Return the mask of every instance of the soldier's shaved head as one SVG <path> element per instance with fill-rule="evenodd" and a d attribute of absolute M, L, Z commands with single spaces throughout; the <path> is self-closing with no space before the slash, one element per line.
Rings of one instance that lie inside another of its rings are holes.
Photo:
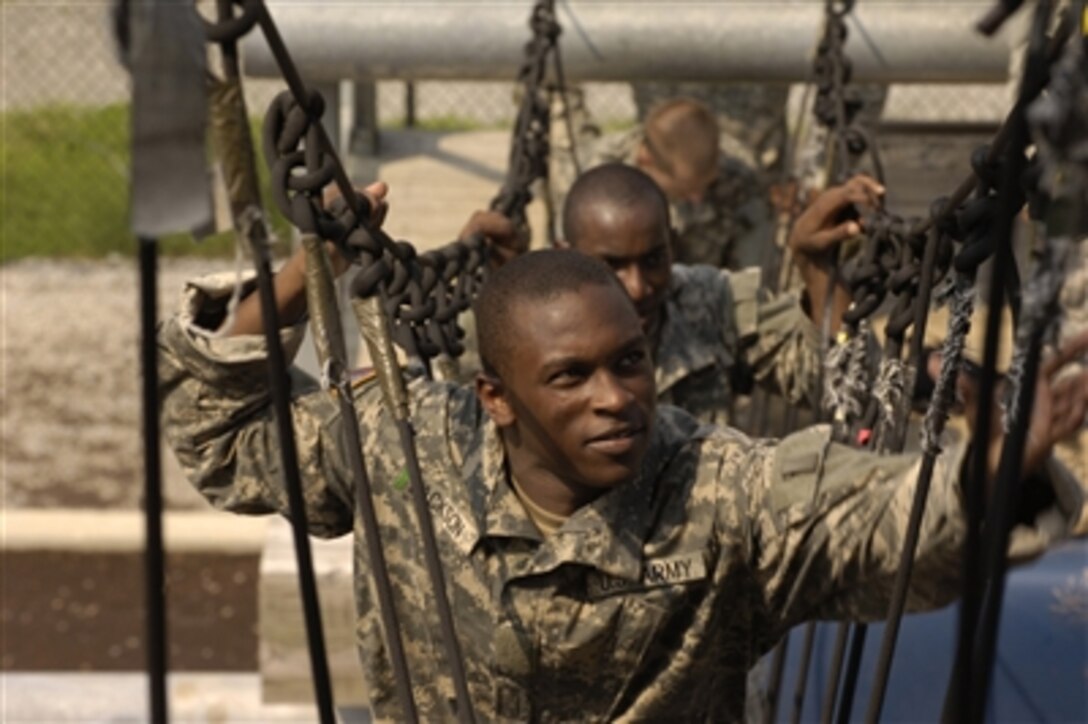
<path fill-rule="evenodd" d="M 589 223 L 604 216 L 624 214 L 636 209 L 655 212 L 663 224 L 667 225 L 669 216 L 668 204 L 662 191 L 653 179 L 639 169 L 619 163 L 609 163 L 594 168 L 582 174 L 571 187 L 563 210 L 562 223 L 564 239 L 578 249 Z"/>
<path fill-rule="evenodd" d="M 713 171 L 717 165 L 720 132 L 717 118 L 709 107 L 691 98 L 677 97 L 655 105 L 648 114 L 644 122 L 644 142 L 656 165 L 664 172 L 674 175 L 681 173 L 693 175 L 702 175 Z"/>
<path fill-rule="evenodd" d="M 506 363 L 517 342 L 519 332 L 516 317 L 516 308 L 525 303 L 542 304 L 565 293 L 576 292 L 588 286 L 601 286 L 616 289 L 622 296 L 627 296 L 612 271 L 604 264 L 590 257 L 573 251 L 552 249 L 536 251 L 525 254 L 504 265 L 489 278 L 474 303 L 479 351 L 484 372 L 500 376 L 507 370 Z"/>

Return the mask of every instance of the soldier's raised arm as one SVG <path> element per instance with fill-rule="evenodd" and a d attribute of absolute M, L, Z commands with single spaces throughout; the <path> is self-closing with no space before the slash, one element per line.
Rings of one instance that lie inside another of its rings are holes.
<path fill-rule="evenodd" d="M 774 447 L 757 448 L 743 464 L 726 466 L 724 531 L 747 530 L 751 565 L 757 581 L 758 605 L 776 634 L 804 620 L 834 618 L 870 620 L 885 616 L 918 479 L 919 455 L 878 456 L 830 442 L 830 429 L 820 425 L 793 434 Z M 1050 487 L 1049 508 L 1021 511 L 1019 524 L 1010 542 L 1010 552 L 1020 556 L 1036 555 L 1071 533 L 1071 523 L 1082 516 L 1086 503 L 1083 488 L 1048 455 L 1054 444 L 1082 426 L 1088 406 L 1088 373 L 1059 377 L 1060 363 L 1088 350 L 1087 333 L 1075 340 L 1041 370 L 1025 461 L 1025 483 Z M 958 593 L 965 525 L 961 485 L 965 473 L 966 443 L 950 445 L 938 459 L 920 533 L 907 607 L 922 611 L 949 603 Z M 1001 431 L 995 427 L 990 448 L 1001 448 Z M 989 462 L 990 479 L 996 475 L 997 457 Z"/>
<path fill-rule="evenodd" d="M 216 507 L 243 514 L 289 513 L 268 382 L 266 341 L 261 333 L 261 304 L 251 275 L 224 273 L 190 281 L 184 292 L 180 311 L 162 324 L 158 335 L 163 423 L 166 438 L 194 486 Z M 314 535 L 333 536 L 351 531 L 353 500 L 350 469 L 343 453 L 337 405 L 332 397 L 320 391 L 317 381 L 292 369 L 292 415 L 307 506 L 308 526 Z M 306 308 L 304 256 L 302 249 L 287 261 L 274 278 L 276 303 L 282 325 L 281 337 L 288 359 L 293 358 L 305 334 L 303 321 Z M 385 183 L 376 183 L 364 190 L 377 221 L 384 215 Z M 376 426 L 380 400 L 377 393 L 357 399 L 362 413 Z M 343 272 L 348 266 L 336 256 L 337 272 Z M 231 309 L 236 294 L 241 297 L 235 309 Z"/>
<path fill-rule="evenodd" d="M 882 201 L 885 188 L 869 176 L 858 174 L 841 185 L 828 188 L 819 194 L 797 219 L 790 232 L 788 244 L 803 282 L 807 298 L 808 315 L 816 324 L 822 324 L 825 309 L 830 308 L 830 332 L 837 331 L 843 314 L 850 302 L 849 292 L 841 282 L 834 284 L 832 271 L 837 259 L 832 252 L 843 242 L 862 233 L 862 222 L 855 218 L 843 218 L 843 214 L 852 207 L 876 208 Z"/>
<path fill-rule="evenodd" d="M 305 272 L 305 251 L 301 246 L 277 273 L 274 279 L 274 291 L 279 320 L 284 327 L 294 325 L 306 312 Z M 262 329 L 260 300 L 258 294 L 250 293 L 241 300 L 233 316 L 224 320 L 225 327 L 219 331 L 224 335 L 233 336 L 260 334 Z M 386 198 L 388 187 L 384 182 L 376 182 L 359 191 L 366 199 L 371 212 L 371 222 L 380 225 L 388 209 Z M 334 266 L 334 272 L 339 276 L 349 267 L 345 261 L 336 251 L 332 244 L 327 244 Z"/>
<path fill-rule="evenodd" d="M 760 271 L 754 268 L 736 272 L 721 272 L 729 291 L 733 322 L 748 373 L 759 383 L 781 394 L 792 402 L 804 401 L 815 409 L 820 401 L 819 383 L 822 365 L 820 333 L 825 311 L 829 313 L 829 333 L 835 333 L 850 302 L 848 290 L 840 283 L 833 284 L 832 266 L 835 262 L 831 251 L 844 240 L 861 233 L 862 228 L 858 221 L 839 217 L 851 204 L 870 208 L 878 203 L 885 189 L 868 176 L 857 175 L 845 184 L 827 189 L 797 218 L 790 236 L 790 248 L 804 283 L 804 296 L 793 290 L 773 296 L 762 283 Z"/>
<path fill-rule="evenodd" d="M 529 250 L 530 239 L 526 229 L 518 229 L 512 220 L 498 211 L 490 210 L 477 210 L 470 217 L 461 231 L 458 238 L 464 241 L 475 235 L 482 237 L 490 252 L 490 261 L 493 267 L 498 267 Z"/>

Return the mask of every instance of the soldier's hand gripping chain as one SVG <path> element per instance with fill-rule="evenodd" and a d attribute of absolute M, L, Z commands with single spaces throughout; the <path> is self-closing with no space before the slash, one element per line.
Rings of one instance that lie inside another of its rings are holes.
<path fill-rule="evenodd" d="M 885 187 L 873 178 L 863 175 L 856 175 L 843 184 L 831 187 L 819 194 L 794 223 L 788 243 L 796 265 L 804 281 L 809 304 L 809 315 L 816 323 L 826 305 L 831 276 L 832 251 L 845 241 L 861 233 L 864 222 L 859 219 L 841 219 L 840 214 L 852 205 L 864 209 L 877 209 L 882 202 Z M 832 312 L 832 332 L 836 331 L 842 314 L 849 302 L 849 295 L 843 286 L 835 285 Z"/>
<path fill-rule="evenodd" d="M 459 235 L 460 240 L 467 240 L 474 237 L 480 238 L 489 250 L 489 261 L 492 268 L 497 268 L 529 250 L 530 240 L 525 228 L 517 225 L 508 217 L 497 211 L 491 210 L 476 210 L 469 218 Z"/>
<path fill-rule="evenodd" d="M 274 295 L 281 326 L 286 327 L 298 322 L 307 311 L 307 255 L 304 247 L 293 254 L 274 277 Z M 252 295 L 245 297 L 238 305 L 231 325 L 220 332 L 232 336 L 259 334 L 261 330 L 261 306 L 258 297 Z M 372 223 L 379 223 L 384 218 L 388 186 L 383 182 L 376 182 L 357 192 L 361 195 L 370 210 Z M 348 267 L 348 262 L 334 245 L 327 243 L 324 248 L 329 257 L 330 270 L 334 276 L 340 276 Z"/>

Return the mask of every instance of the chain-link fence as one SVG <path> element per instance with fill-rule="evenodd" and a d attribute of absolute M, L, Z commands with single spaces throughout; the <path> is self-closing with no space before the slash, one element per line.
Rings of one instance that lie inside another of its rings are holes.
<path fill-rule="evenodd" d="M 32 254 L 74 252 L 93 256 L 129 247 L 126 216 L 128 165 L 128 76 L 118 61 L 111 31 L 109 0 L 74 0 L 56 3 L 37 0 L 0 0 L 2 55 L 2 165 L 4 192 L 0 214 L 0 261 Z M 389 129 L 413 123 L 421 129 L 458 130 L 508 125 L 516 113 L 514 83 L 474 82 L 417 82 L 410 103 L 407 83 L 393 81 L 377 83 L 378 123 Z M 995 120 L 1003 114 L 1007 98 L 1004 86 L 894 86 L 885 109 L 885 118 L 950 122 Z M 604 127 L 632 124 L 637 112 L 629 83 L 600 83 L 585 85 L 590 112 Z M 255 79 L 248 84 L 249 107 L 259 115 L 282 83 Z"/>

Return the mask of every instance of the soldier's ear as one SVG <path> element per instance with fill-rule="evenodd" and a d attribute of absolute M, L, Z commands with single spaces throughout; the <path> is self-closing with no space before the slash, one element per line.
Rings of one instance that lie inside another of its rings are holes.
<path fill-rule="evenodd" d="M 475 391 L 482 406 L 492 420 L 500 427 L 507 427 L 513 424 L 515 420 L 515 416 L 512 406 L 507 398 L 505 386 L 499 377 L 485 371 L 477 372 L 475 380 Z"/>

